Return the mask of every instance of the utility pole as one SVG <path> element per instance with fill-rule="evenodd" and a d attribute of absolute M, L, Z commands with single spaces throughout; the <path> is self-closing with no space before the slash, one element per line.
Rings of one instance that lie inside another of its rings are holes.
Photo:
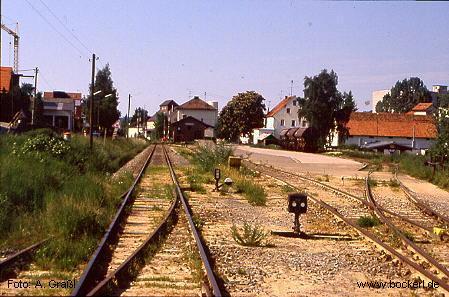
<path fill-rule="evenodd" d="M 130 108 L 131 94 L 129 94 L 128 106 L 127 119 L 127 127 L 126 132 L 127 130 L 126 138 L 129 138 L 129 132 L 130 120 L 129 116 L 130 112 Z"/>
<path fill-rule="evenodd" d="M 35 68 L 34 91 L 34 97 L 32 103 L 32 114 L 31 125 L 34 126 L 35 122 L 35 111 L 36 107 L 37 91 L 38 72 L 39 71 L 38 67 Z"/>
<path fill-rule="evenodd" d="M 95 63 L 96 57 L 95 53 L 93 53 L 92 58 L 92 67 L 91 84 L 90 96 L 91 95 L 90 101 L 90 105 L 89 116 L 90 114 L 89 123 L 90 127 L 89 131 L 90 137 L 90 148 L 92 151 L 93 147 L 93 110 L 94 90 L 95 70 Z"/>

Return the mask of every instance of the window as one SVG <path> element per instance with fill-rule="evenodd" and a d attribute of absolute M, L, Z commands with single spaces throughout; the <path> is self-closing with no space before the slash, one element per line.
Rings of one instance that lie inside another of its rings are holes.
<path fill-rule="evenodd" d="M 291 121 L 291 126 L 294 127 L 296 126 L 296 121 L 294 120 Z"/>
<path fill-rule="evenodd" d="M 286 110 L 287 114 L 290 114 L 290 108 L 286 108 L 288 109 Z"/>
<path fill-rule="evenodd" d="M 296 106 L 297 101 L 295 100 L 294 99 L 292 103 L 294 107 L 295 106 Z"/>
<path fill-rule="evenodd" d="M 285 125 L 285 120 L 282 119 L 280 122 L 280 125 L 283 126 Z"/>
<path fill-rule="evenodd" d="M 306 127 L 307 125 L 307 121 L 304 120 L 302 123 L 302 127 Z"/>
<path fill-rule="evenodd" d="M 185 114 L 183 114 L 182 117 L 184 119 L 188 116 Z"/>

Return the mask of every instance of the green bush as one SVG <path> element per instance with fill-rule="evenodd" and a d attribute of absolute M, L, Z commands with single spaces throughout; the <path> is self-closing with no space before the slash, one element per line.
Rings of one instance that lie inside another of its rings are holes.
<path fill-rule="evenodd" d="M 227 146 L 223 144 L 216 144 L 218 145 L 204 146 L 198 146 L 194 153 L 192 154 L 191 158 L 193 163 L 203 171 L 206 172 L 212 172 L 214 168 L 218 167 L 221 164 L 226 164 L 228 160 L 232 153 L 232 148 Z"/>
<path fill-rule="evenodd" d="M 239 230 L 234 224 L 231 229 L 231 233 L 233 238 L 239 245 L 248 246 L 260 246 L 267 245 L 266 240 L 269 234 L 270 233 L 266 232 L 260 227 L 256 225 L 252 225 L 246 222 L 245 222 L 243 226 L 242 234 Z"/>
<path fill-rule="evenodd" d="M 368 228 L 377 226 L 381 224 L 380 220 L 377 217 L 373 216 L 363 216 L 358 218 L 357 224 L 361 227 Z"/>
<path fill-rule="evenodd" d="M 0 248 L 20 248 L 52 235 L 52 240 L 39 255 L 42 263 L 47 262 L 58 267 L 74 268 L 88 258 L 116 211 L 120 196 L 131 184 L 133 179 L 131 173 L 124 173 L 112 182 L 107 177 L 146 146 L 145 142 L 141 141 L 120 139 L 112 141 L 107 140 L 105 146 L 102 141 L 96 140 L 94 144 L 94 152 L 89 151 L 89 138 L 74 135 L 71 142 L 66 142 L 49 130 L 32 131 L 19 135 L 0 135 Z"/>

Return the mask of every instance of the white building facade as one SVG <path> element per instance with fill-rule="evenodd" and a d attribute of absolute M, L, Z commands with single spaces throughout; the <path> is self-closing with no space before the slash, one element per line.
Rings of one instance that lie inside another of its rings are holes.
<path fill-rule="evenodd" d="M 285 129 L 292 128 L 307 128 L 309 125 L 305 118 L 298 118 L 298 112 L 300 108 L 296 96 L 286 96 L 283 100 L 278 103 L 271 111 L 269 111 L 264 120 L 264 127 L 259 129 L 253 129 L 253 143 L 257 144 L 261 138 L 268 134 L 273 134 L 278 140 L 280 137 L 281 131 Z"/>

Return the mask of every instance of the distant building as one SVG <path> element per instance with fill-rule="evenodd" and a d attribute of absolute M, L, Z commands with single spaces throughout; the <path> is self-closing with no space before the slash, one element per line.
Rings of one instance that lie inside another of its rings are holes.
<path fill-rule="evenodd" d="M 285 96 L 285 98 L 278 103 L 272 110 L 268 112 L 264 120 L 264 127 L 257 129 L 253 129 L 253 143 L 256 144 L 266 138 L 268 134 L 273 134 L 276 139 L 280 139 L 281 133 L 282 130 L 292 128 L 306 128 L 309 126 L 307 121 L 303 118 L 299 118 L 298 115 L 299 107 L 296 96 Z"/>
<path fill-rule="evenodd" d="M 388 94 L 389 94 L 390 90 L 379 90 L 377 91 L 373 91 L 372 94 L 372 112 L 375 113 L 376 113 L 376 106 L 379 101 L 382 101 L 383 97 Z"/>
<path fill-rule="evenodd" d="M 410 150 L 415 151 L 421 151 L 426 150 L 431 147 L 437 136 L 437 130 L 433 117 L 426 115 L 403 114 L 393 113 L 375 113 L 353 112 L 350 117 L 349 121 L 346 125 L 349 131 L 349 135 L 344 144 L 351 145 L 355 145 L 368 148 L 378 144 L 381 146 L 387 143 L 397 145 L 403 148 L 406 147 Z"/>
<path fill-rule="evenodd" d="M 207 103 L 196 96 L 194 98 L 174 108 L 175 115 L 174 113 L 173 123 L 179 121 L 190 116 L 210 126 L 215 127 L 217 123 L 218 117 L 218 102 L 211 101 Z"/>
<path fill-rule="evenodd" d="M 405 114 L 422 115 L 432 115 L 434 108 L 432 103 L 420 103 L 413 107 L 411 111 L 410 111 Z"/>
<path fill-rule="evenodd" d="M 67 98 L 54 98 L 50 99 L 43 99 L 43 114 L 45 122 L 49 125 L 53 127 L 58 128 L 65 130 L 73 130 L 74 124 L 75 103 L 74 103 L 73 99 Z"/>
<path fill-rule="evenodd" d="M 19 81 L 20 75 L 13 73 L 12 67 L 0 67 L 0 122 L 7 122 L 9 123 L 17 112 L 21 111 L 21 106 L 16 102 L 22 98 L 19 98 L 20 83 Z"/>
<path fill-rule="evenodd" d="M 205 122 L 199 120 L 191 116 L 188 116 L 174 123 L 170 127 L 170 138 L 175 142 L 191 142 L 198 139 L 213 138 L 214 136 L 214 127 L 205 123 Z"/>
<path fill-rule="evenodd" d="M 65 111 L 73 110 L 72 111 L 69 122 L 71 122 L 69 131 L 70 130 L 80 131 L 83 127 L 82 110 L 82 94 L 78 92 L 52 91 L 46 91 L 43 96 L 44 106 L 44 115 L 47 120 L 47 124 L 60 128 L 58 123 L 67 121 L 64 119 L 60 120 L 59 116 L 66 116 L 66 114 L 61 114 L 61 112 L 53 112 L 53 108 L 51 103 L 59 103 L 64 104 Z M 71 103 L 69 102 L 73 102 L 73 109 L 68 107 Z M 55 120 L 55 124 L 53 124 L 53 115 L 57 117 Z M 61 99 L 71 99 L 69 100 L 59 100 Z"/>

